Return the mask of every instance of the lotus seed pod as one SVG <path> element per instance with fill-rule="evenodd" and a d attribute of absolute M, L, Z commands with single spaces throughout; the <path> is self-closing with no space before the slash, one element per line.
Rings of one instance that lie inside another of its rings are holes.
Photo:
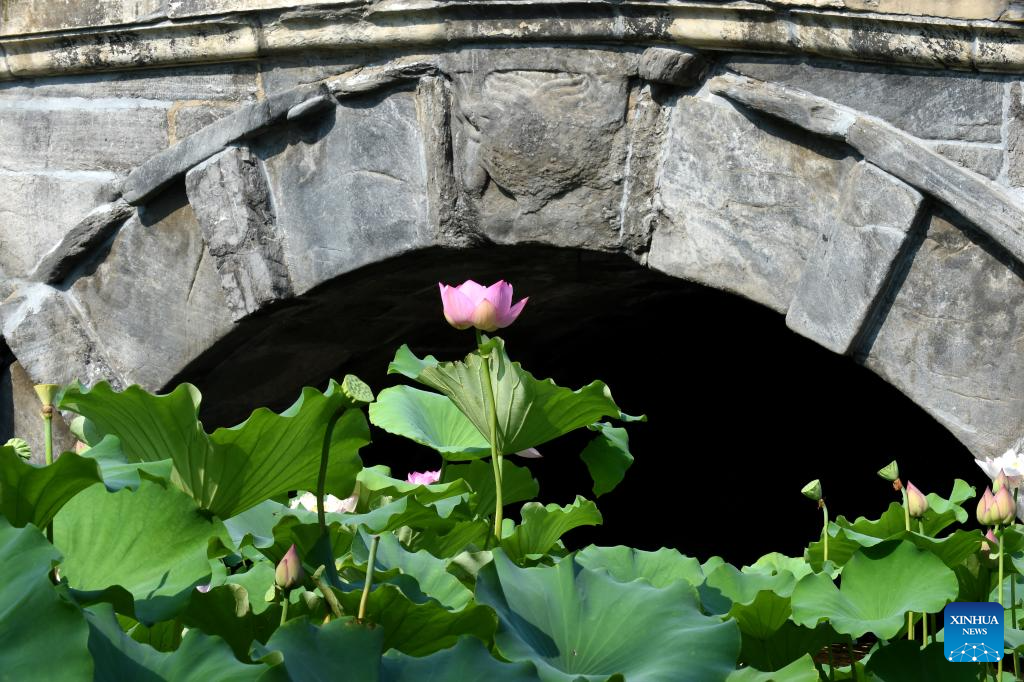
<path fill-rule="evenodd" d="M 822 488 L 819 480 L 815 479 L 802 488 L 801 493 L 806 497 L 814 501 L 820 501 L 822 497 Z"/>
<path fill-rule="evenodd" d="M 59 390 L 60 386 L 56 384 L 39 384 L 34 386 L 35 391 L 44 408 L 53 406 L 54 400 Z"/>
<path fill-rule="evenodd" d="M 877 472 L 880 477 L 888 481 L 893 482 L 897 481 L 899 477 L 899 471 L 897 461 L 894 460 Z"/>

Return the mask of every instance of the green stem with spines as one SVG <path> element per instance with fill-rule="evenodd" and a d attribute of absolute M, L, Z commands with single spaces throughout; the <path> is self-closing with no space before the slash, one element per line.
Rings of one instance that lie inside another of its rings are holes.
<path fill-rule="evenodd" d="M 44 423 L 44 449 L 45 465 L 48 467 L 53 464 L 53 448 L 52 425 L 53 416 L 52 413 L 53 408 L 49 406 L 44 406 L 42 416 Z M 54 538 L 53 523 L 52 521 L 46 526 L 46 536 L 48 541 L 52 543 Z M 51 575 L 56 576 L 55 570 L 51 572 Z"/>
<path fill-rule="evenodd" d="M 485 386 L 489 401 L 489 427 L 492 467 L 495 481 L 496 495 L 494 521 L 494 534 L 495 540 L 500 542 L 503 517 L 503 458 L 497 446 L 497 409 L 490 369 L 489 354 L 482 351 L 483 341 L 480 330 L 476 330 L 477 342 L 482 361 Z"/>
<path fill-rule="evenodd" d="M 901 483 L 900 487 L 902 498 L 905 521 L 905 528 L 907 532 L 911 532 L 911 526 L 907 492 L 905 486 L 904 488 Z M 907 612 L 907 637 L 910 641 L 914 639 L 914 625 L 913 612 Z"/>
<path fill-rule="evenodd" d="M 374 573 L 375 559 L 380 537 L 379 535 L 374 535 L 371 540 L 369 551 L 366 574 L 366 578 L 360 600 L 357 619 L 361 624 L 364 620 L 370 592 L 372 588 Z"/>

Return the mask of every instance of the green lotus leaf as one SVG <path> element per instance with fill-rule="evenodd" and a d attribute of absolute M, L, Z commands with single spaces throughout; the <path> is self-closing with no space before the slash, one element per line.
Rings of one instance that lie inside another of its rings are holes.
<path fill-rule="evenodd" d="M 194 587 L 210 580 L 211 572 L 208 550 L 211 540 L 229 542 L 223 524 L 202 514 L 191 498 L 172 486 L 144 479 L 136 492 L 126 489 L 111 494 L 100 484 L 95 484 L 68 502 L 54 520 L 55 545 L 65 554 L 60 573 L 75 590 L 102 598 L 99 594 L 115 586 L 131 595 L 133 617 L 147 624 L 168 619 L 186 602 Z M 125 612 L 124 602 L 119 602 L 119 610 Z"/>
<path fill-rule="evenodd" d="M 254 645 L 253 655 L 274 666 L 279 675 L 269 677 L 274 680 L 289 680 L 293 682 L 336 682 L 340 680 L 358 680 L 362 682 L 375 682 L 379 679 L 382 633 L 379 628 L 373 628 L 358 624 L 351 618 L 337 619 L 319 627 L 312 624 L 305 617 L 290 620 L 279 628 L 264 646 Z"/>
<path fill-rule="evenodd" d="M 266 500 L 224 521 L 224 525 L 228 532 L 235 549 L 248 545 L 258 548 L 266 548 L 274 545 L 274 528 L 287 516 L 297 516 L 300 512 L 273 500 Z"/>
<path fill-rule="evenodd" d="M 380 393 L 376 402 L 369 406 L 369 415 L 371 423 L 387 432 L 404 437 L 434 449 L 449 461 L 476 459 L 491 455 L 490 446 L 487 439 L 447 396 L 406 386 L 398 386 L 386 389 Z"/>
<path fill-rule="evenodd" d="M 938 680 L 945 682 L 972 682 L 978 679 L 979 666 L 950 664 L 944 656 L 942 643 L 936 642 L 922 649 L 918 642 L 902 640 L 880 648 L 872 654 L 865 667 L 871 679 L 880 682 L 934 682 Z"/>
<path fill-rule="evenodd" d="M 550 380 L 538 380 L 507 356 L 501 338 L 490 339 L 492 347 L 489 357 L 490 374 L 498 413 L 496 447 L 501 454 L 513 454 L 545 443 L 573 430 L 590 425 L 606 417 L 619 417 L 621 413 L 604 382 L 594 382 L 576 391 L 560 387 Z M 389 373 L 400 373 L 446 395 L 485 438 L 489 438 L 490 400 L 483 379 L 483 361 L 478 352 L 470 353 L 462 362 L 439 362 L 430 355 L 420 360 L 405 346 L 401 346 L 389 368 Z"/>
<path fill-rule="evenodd" d="M 330 451 L 326 490 L 342 498 L 350 494 L 361 466 L 357 451 L 370 440 L 365 417 L 342 386 L 332 380 L 325 393 L 306 387 L 297 401 L 280 415 L 261 407 L 242 424 L 206 435 L 197 417 L 201 396 L 195 387 L 184 383 L 166 396 L 151 395 L 135 385 L 119 393 L 103 382 L 88 390 L 76 385 L 68 387 L 60 406 L 84 416 L 101 435 L 116 435 L 129 462 L 153 462 L 169 458 L 174 464 L 174 482 L 197 501 L 198 505 L 225 519 L 237 515 L 263 501 L 296 489 L 316 489 L 322 446 L 330 428 Z"/>
<path fill-rule="evenodd" d="M 843 641 L 850 641 L 849 637 L 837 633 L 827 624 L 823 623 L 812 629 L 797 625 L 791 621 L 787 621 L 763 639 L 749 632 L 743 632 L 740 660 L 753 668 L 763 671 L 772 671 L 782 668 L 803 656 L 817 654 L 826 644 Z"/>
<path fill-rule="evenodd" d="M 797 580 L 813 572 L 811 567 L 803 557 L 789 557 L 777 552 L 773 552 L 760 557 L 754 564 L 742 570 L 746 573 L 758 572 L 779 573 L 786 570 L 793 575 Z"/>
<path fill-rule="evenodd" d="M 956 479 L 951 492 L 948 498 L 944 498 L 935 493 L 929 493 L 926 497 L 930 506 L 922 518 L 925 535 L 935 536 L 954 522 L 965 523 L 969 516 L 968 511 L 962 507 L 961 503 L 976 497 L 976 489 L 961 479 Z"/>
<path fill-rule="evenodd" d="M 461 637 L 455 646 L 426 657 L 411 657 L 396 651 L 390 651 L 382 658 L 381 682 L 450 682 L 454 680 L 461 682 L 535 682 L 539 680 L 534 666 L 528 663 L 509 663 L 500 661 L 492 656 L 481 641 L 473 637 Z"/>
<path fill-rule="evenodd" d="M 565 533 L 574 528 L 587 525 L 599 525 L 602 521 L 602 517 L 595 504 L 578 495 L 573 504 L 564 506 L 553 504 L 543 506 L 535 502 L 524 504 L 521 511 L 522 522 L 509 532 L 503 532 L 500 545 L 514 561 L 521 561 L 531 555 L 539 555 L 547 553 Z M 506 527 L 511 527 L 511 521 L 507 520 Z"/>
<path fill-rule="evenodd" d="M 492 525 L 485 519 L 476 519 L 465 521 L 460 521 L 450 528 L 443 530 L 427 530 L 413 533 L 408 537 L 407 545 L 411 551 L 424 550 L 439 558 L 453 558 L 465 552 L 479 550 L 488 542 L 493 532 Z"/>
<path fill-rule="evenodd" d="M 464 480 L 474 492 L 470 499 L 470 507 L 474 513 L 481 515 L 493 514 L 496 502 L 496 489 L 493 466 L 488 462 L 476 461 L 465 464 L 450 465 L 445 468 L 445 481 Z M 539 491 L 539 485 L 528 468 L 516 465 L 505 458 L 502 463 L 502 482 L 503 504 L 507 505 L 534 499 Z"/>
<path fill-rule="evenodd" d="M 64 589 L 51 584 L 47 574 L 60 557 L 59 552 L 48 542 L 39 529 L 30 525 L 22 528 L 13 527 L 4 517 L 0 516 L 0 588 L 0 678 L 12 680 L 35 680 L 74 681 L 92 678 L 93 664 L 87 648 L 89 630 L 81 610 L 68 598 Z"/>
<path fill-rule="evenodd" d="M 168 653 L 160 652 L 150 646 L 137 642 L 122 630 L 109 605 L 97 605 L 86 610 L 89 626 L 88 649 L 95 661 L 96 673 L 93 679 L 97 682 L 121 682 L 125 680 L 144 682 L 159 682 L 163 680 L 173 680 L 183 682 L 206 682 L 213 680 L 228 682 L 249 682 L 267 672 L 266 665 L 248 665 L 237 660 L 226 643 L 218 638 L 208 636 L 196 630 L 187 633 L 176 651 Z"/>
<path fill-rule="evenodd" d="M 367 512 L 358 514 L 328 514 L 327 518 L 350 527 L 363 526 L 371 533 L 383 533 L 407 526 L 419 529 L 429 529 L 433 532 L 445 532 L 464 519 L 459 516 L 459 509 L 464 509 L 469 494 L 464 494 L 457 497 L 449 498 L 428 504 L 421 503 L 415 496 L 402 497 L 382 506 Z"/>
<path fill-rule="evenodd" d="M 446 561 L 435 557 L 425 550 L 410 552 L 405 549 L 394 534 L 387 533 L 380 536 L 375 559 L 375 568 L 386 571 L 396 569 L 403 575 L 412 577 L 417 583 L 422 594 L 436 600 L 450 610 L 461 610 L 469 604 L 473 597 L 472 591 L 467 588 L 453 575 L 448 573 Z M 361 531 L 352 544 L 352 557 L 363 566 L 368 559 L 370 537 L 365 531 Z"/>
<path fill-rule="evenodd" d="M 683 580 L 661 589 L 641 581 L 621 582 L 602 571 L 594 571 L 579 565 L 571 554 L 552 567 L 519 568 L 501 551 L 494 552 L 494 561 L 480 571 L 477 584 L 477 600 L 496 609 L 500 624 L 495 639 L 498 651 L 509 661 L 534 663 L 543 682 L 602 681 L 619 674 L 631 682 L 652 682 L 664 680 L 712 682 L 726 679 L 735 667 L 741 639 L 735 623 L 701 613 L 694 588 Z"/>
<path fill-rule="evenodd" d="M 889 541 L 872 547 L 864 547 L 855 552 L 843 570 L 841 585 L 838 589 L 828 576 L 821 574 L 808 575 L 798 583 L 792 594 L 793 622 L 813 628 L 823 618 L 827 619 L 837 632 L 857 637 L 870 632 L 883 639 L 891 639 L 901 630 L 907 611 L 932 613 L 940 610 L 957 596 L 958 586 L 956 576 L 938 557 L 905 541 Z"/>
<path fill-rule="evenodd" d="M 601 422 L 588 427 L 599 433 L 586 447 L 580 455 L 586 465 L 594 483 L 593 492 L 597 498 L 614 489 L 623 479 L 634 459 L 629 450 L 628 434 L 625 429 L 606 422 Z"/>
<path fill-rule="evenodd" d="M 184 632 L 182 622 L 176 618 L 171 620 L 162 621 L 149 626 L 136 622 L 125 630 L 136 642 L 146 644 L 161 652 L 167 652 L 174 651 L 180 646 Z M 124 627 L 124 621 L 133 620 L 125 616 L 121 616 L 122 627 Z"/>
<path fill-rule="evenodd" d="M 591 545 L 576 553 L 576 561 L 579 565 L 594 571 L 605 571 L 618 582 L 630 582 L 634 580 L 643 580 L 656 587 L 665 587 L 684 580 L 695 588 L 706 580 L 700 564 L 696 559 L 682 555 L 676 549 L 663 548 L 656 551 L 644 551 L 623 546 L 601 547 Z"/>
<path fill-rule="evenodd" d="M 170 459 L 151 461 L 130 461 L 121 448 L 119 439 L 112 435 L 108 435 L 81 454 L 83 458 L 94 460 L 98 466 L 104 483 L 108 490 L 112 492 L 125 488 L 134 490 L 138 488 L 143 477 L 168 481 L 172 478 L 173 464 Z"/>
<path fill-rule="evenodd" d="M 365 497 L 370 504 L 383 497 L 397 498 L 412 495 L 421 503 L 431 503 L 469 493 L 470 489 L 466 483 L 446 477 L 447 481 L 434 484 L 417 484 L 390 477 L 390 470 L 384 466 L 376 466 L 362 469 L 357 476 L 361 500 Z M 489 464 L 486 469 L 491 470 Z"/>
<path fill-rule="evenodd" d="M 255 588 L 251 591 L 237 583 L 229 583 L 210 589 L 207 593 L 195 592 L 191 597 L 186 607 L 178 616 L 183 626 L 223 638 L 239 660 L 249 661 L 249 652 L 253 641 L 266 641 L 278 627 L 281 610 L 280 605 L 266 602 L 264 597 L 268 587 L 274 584 L 273 569 L 271 565 L 269 581 L 263 585 L 255 587 L 256 580 L 251 582 Z M 264 577 L 261 570 L 259 577 Z"/>
<path fill-rule="evenodd" d="M 21 527 L 31 523 L 40 528 L 46 527 L 65 504 L 81 491 L 102 480 L 96 463 L 71 452 L 64 453 L 53 464 L 43 467 L 33 466 L 20 457 L 14 447 L 0 447 L 0 513 L 14 526 Z"/>
<path fill-rule="evenodd" d="M 411 599 L 395 584 L 375 584 L 369 595 L 366 616 L 368 621 L 377 625 L 384 633 L 383 645 L 385 650 L 396 649 L 411 656 L 425 656 L 453 646 L 462 635 L 472 635 L 484 641 L 490 641 L 496 626 L 496 617 L 490 609 L 472 604 L 460 610 L 450 610 L 433 599 L 417 603 Z M 357 613 L 361 597 L 360 584 L 353 591 L 336 593 L 346 613 Z"/>
<path fill-rule="evenodd" d="M 745 668 L 736 671 L 728 677 L 728 682 L 819 682 L 819 673 L 810 655 L 805 655 L 777 671 L 763 672 L 753 668 Z"/>

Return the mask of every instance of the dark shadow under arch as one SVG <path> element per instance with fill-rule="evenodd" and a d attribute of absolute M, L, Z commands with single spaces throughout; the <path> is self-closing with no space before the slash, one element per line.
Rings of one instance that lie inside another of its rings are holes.
<path fill-rule="evenodd" d="M 797 554 L 820 530 L 820 512 L 798 492 L 807 480 L 821 478 L 832 513 L 877 516 L 897 495 L 874 472 L 893 458 L 921 490 L 947 493 L 955 476 L 981 486 L 986 481 L 965 447 L 914 403 L 871 372 L 789 331 L 781 315 L 741 298 L 655 273 L 621 256 L 542 247 L 494 247 L 477 250 L 431 250 L 404 256 L 345 275 L 298 299 L 250 318 L 176 378 L 195 382 L 204 392 L 203 418 L 208 428 L 240 421 L 253 407 L 266 404 L 279 409 L 292 402 L 302 384 L 323 385 L 328 377 L 354 372 L 378 390 L 401 381 L 385 375 L 387 363 L 400 343 L 441 358 L 458 358 L 471 348 L 471 335 L 448 328 L 441 315 L 436 281 L 457 282 L 470 277 L 489 282 L 504 276 L 531 299 L 521 320 L 503 333 L 511 355 L 535 374 L 574 388 L 596 378 L 607 381 L 624 411 L 649 415 L 649 422 L 631 427 L 635 463 L 620 488 L 597 500 L 606 520 L 603 528 L 573 530 L 569 543 L 626 544 L 651 549 L 666 545 L 702 558 L 721 553 L 736 563 L 749 562 L 769 550 Z M 587 471 L 577 455 L 589 438 L 579 433 L 542 448 L 545 458 L 529 462 L 541 483 L 541 501 L 568 504 L 577 492 L 591 496 Z M 374 443 L 365 452 L 366 463 L 387 463 L 399 474 L 438 466 L 436 454 L 376 430 Z"/>

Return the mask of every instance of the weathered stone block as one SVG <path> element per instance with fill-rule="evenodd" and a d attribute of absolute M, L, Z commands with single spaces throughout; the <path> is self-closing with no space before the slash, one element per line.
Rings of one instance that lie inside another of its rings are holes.
<path fill-rule="evenodd" d="M 653 236 L 647 264 L 666 273 L 739 294 L 784 313 L 788 308 L 814 244 L 832 230 L 841 205 L 841 187 L 854 162 L 843 149 L 826 143 L 807 146 L 782 136 L 787 133 L 767 123 L 756 124 L 727 103 L 686 96 L 679 98 L 669 120 L 669 137 L 661 174 L 660 197 L 666 219 L 660 222 Z"/>
<path fill-rule="evenodd" d="M 1010 85 L 1007 130 L 1007 179 L 1010 185 L 1016 187 L 1024 187 L 1024 87 L 1019 81 Z"/>
<path fill-rule="evenodd" d="M 354 268 L 433 243 L 432 232 L 428 223 L 426 169 L 422 133 L 418 125 L 413 92 L 398 92 L 392 94 L 346 99 L 339 106 L 303 125 L 292 124 L 288 129 L 262 140 L 254 149 L 264 160 L 277 214 L 277 226 L 284 239 L 288 269 L 297 294 Z"/>
<path fill-rule="evenodd" d="M 104 172 L 0 172 L 0 270 L 12 277 L 25 277 L 43 255 L 59 243 L 66 233 L 95 208 L 111 200 L 116 193 L 118 179 L 115 174 Z"/>
<path fill-rule="evenodd" d="M 276 229 L 270 194 L 260 160 L 246 148 L 229 148 L 189 171 L 185 178 L 189 201 L 199 222 L 210 254 L 214 259 L 226 300 L 236 320 L 255 311 L 267 303 L 291 295 L 291 285 L 280 237 Z"/>
<path fill-rule="evenodd" d="M 119 99 L 124 98 L 168 101 L 220 101 L 237 102 L 254 99 L 258 91 L 257 66 L 254 62 L 187 66 L 175 68 L 72 75 L 59 78 L 44 78 L 14 81 L 0 84 L 0 99 L 66 98 L 75 97 L 91 99 Z"/>
<path fill-rule="evenodd" d="M 954 161 L 960 165 L 993 180 L 998 179 L 1003 166 L 1003 150 L 995 146 L 987 146 L 964 143 L 942 143 L 932 143 L 931 147 L 940 154 Z"/>
<path fill-rule="evenodd" d="M 708 61 L 698 52 L 684 48 L 651 47 L 644 51 L 639 63 L 638 74 L 641 78 L 654 82 L 680 86 L 688 86 L 697 82 L 702 78 L 708 67 Z"/>
<path fill-rule="evenodd" d="M 82 100 L 75 98 L 48 98 L 16 101 L 0 100 L 0 169 L 17 171 L 46 169 L 127 171 L 167 147 L 167 109 L 165 104 L 130 100 Z"/>
<path fill-rule="evenodd" d="M 52 284 L 57 283 L 69 274 L 89 252 L 107 240 L 132 212 L 133 208 L 121 199 L 102 205 L 92 211 L 61 238 L 60 242 L 44 255 L 29 275 L 31 280 Z"/>
<path fill-rule="evenodd" d="M 77 280 L 69 291 L 111 358 L 115 360 L 126 382 L 154 388 L 164 385 L 193 358 L 232 327 L 230 311 L 220 285 L 220 278 L 203 242 L 202 232 L 182 192 L 172 190 L 128 221 L 120 230 L 106 258 L 93 273 Z"/>
<path fill-rule="evenodd" d="M 969 226 L 957 226 L 941 215 L 932 218 L 923 244 L 915 253 L 907 275 L 896 293 L 865 359 L 866 364 L 937 418 L 979 457 L 1000 455 L 1024 433 L 1024 281 L 1017 265 L 1006 267 L 1009 263 L 997 248 Z"/>
<path fill-rule="evenodd" d="M 6 0 L 3 4 L 3 15 L 0 24 L 0 35 L 11 35 L 117 24 L 129 24 L 149 15 L 161 15 L 166 0 L 105 0 L 101 2 L 54 2 L 50 0 Z"/>
<path fill-rule="evenodd" d="M 234 107 L 221 105 L 204 104 L 192 104 L 172 107 L 169 113 L 169 123 L 170 129 L 169 136 L 172 143 L 179 141 L 193 134 L 232 113 Z"/>
<path fill-rule="evenodd" d="M 893 72 L 876 67 L 847 64 L 836 65 L 825 62 L 806 62 L 796 63 L 769 58 L 736 57 L 726 62 L 727 67 L 745 75 L 794 87 L 881 118 L 912 135 L 926 139 L 995 142 L 1001 141 L 1003 106 L 1003 83 L 999 80 L 979 77 L 975 74 L 948 71 L 926 70 L 911 72 Z"/>
<path fill-rule="evenodd" d="M 919 193 L 901 181 L 869 164 L 861 161 L 846 178 L 837 222 L 832 229 L 822 233 L 812 249 L 785 321 L 790 328 L 837 353 L 844 354 L 853 350 L 855 341 L 870 319 L 897 264 L 897 259 L 907 241 L 923 199 Z"/>

